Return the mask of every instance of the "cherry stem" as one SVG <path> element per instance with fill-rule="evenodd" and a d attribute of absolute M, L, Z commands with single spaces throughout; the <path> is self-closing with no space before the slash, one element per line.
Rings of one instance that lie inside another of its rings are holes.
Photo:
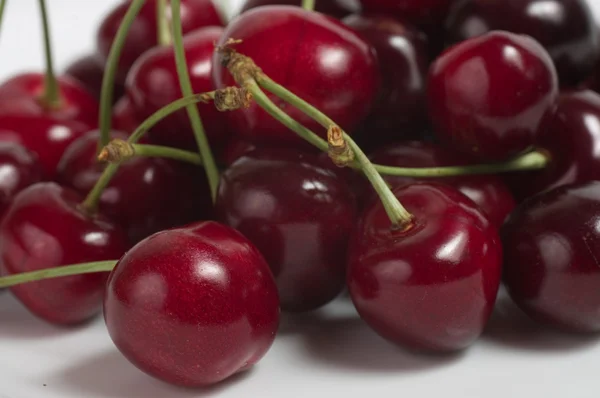
<path fill-rule="evenodd" d="M 6 2 L 6 0 L 0 0 L 0 29 L 2 25 L 3 18 Z"/>
<path fill-rule="evenodd" d="M 156 8 L 157 32 L 157 40 L 158 44 L 162 46 L 166 46 L 171 44 L 171 39 L 170 26 L 169 20 L 167 16 L 167 5 L 166 0 L 157 0 L 156 4 Z"/>
<path fill-rule="evenodd" d="M 121 54 L 123 48 L 132 24 L 145 2 L 145 0 L 133 0 L 128 9 L 116 34 L 109 53 L 106 64 L 102 83 L 100 103 L 99 119 L 100 139 L 98 145 L 98 151 L 110 142 L 110 136 L 112 119 L 112 107 L 114 92 L 114 84 Z"/>
<path fill-rule="evenodd" d="M 55 73 L 52 53 L 51 38 L 49 23 L 49 19 L 45 0 L 39 0 L 39 7 L 42 21 L 45 55 L 46 62 L 45 83 L 44 92 L 41 98 L 41 100 L 46 107 L 51 108 L 55 108 L 59 106 L 61 101 L 58 84 Z"/>
<path fill-rule="evenodd" d="M 172 159 L 196 165 L 202 165 L 202 158 L 198 153 L 170 147 L 156 145 L 134 144 L 119 139 L 115 139 L 104 148 L 98 156 L 98 160 L 113 163 L 120 163 L 134 157 L 158 157 Z"/>
<path fill-rule="evenodd" d="M 316 0 L 303 0 L 302 3 L 302 8 L 309 11 L 314 11 L 315 7 Z"/>
<path fill-rule="evenodd" d="M 216 199 L 217 191 L 220 177 L 219 172 L 206 136 L 200 115 L 197 106 L 189 105 L 187 110 L 197 143 L 209 184 L 213 204 Z M 183 41 L 183 34 L 180 7 L 181 0 L 171 0 L 173 38 L 177 70 L 181 89 L 183 96 L 188 96 L 193 94 L 187 63 Z"/>
<path fill-rule="evenodd" d="M 73 265 L 69 265 L 29 272 L 16 274 L 0 278 L 0 288 L 4 288 L 26 283 L 34 282 L 47 279 L 70 276 L 83 274 L 105 272 L 110 272 L 116 266 L 117 262 L 115 259 L 111 261 L 105 261 L 85 263 Z"/>

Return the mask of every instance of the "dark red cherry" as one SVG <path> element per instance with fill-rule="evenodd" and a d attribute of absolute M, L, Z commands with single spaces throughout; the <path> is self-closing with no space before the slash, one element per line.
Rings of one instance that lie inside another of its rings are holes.
<path fill-rule="evenodd" d="M 120 59 L 117 80 L 123 84 L 129 70 L 136 60 L 146 51 L 158 45 L 157 21 L 156 16 L 157 0 L 147 0 L 132 25 L 124 45 Z M 183 32 L 187 33 L 202 27 L 215 25 L 222 26 L 223 22 L 212 0 L 181 0 L 181 15 Z M 113 41 L 130 4 L 130 0 L 118 5 L 102 22 L 97 33 L 97 48 L 104 61 L 108 58 Z M 166 13 L 170 17 L 170 8 Z"/>
<path fill-rule="evenodd" d="M 86 124 L 70 120 L 64 120 L 60 121 L 48 116 L 16 116 L 0 115 L 0 125 L 4 130 L 0 130 L 0 141 L 15 142 L 25 147 L 36 154 L 41 165 L 46 179 L 54 179 L 56 176 L 57 165 L 65 150 L 71 143 L 86 132 L 89 128 Z"/>
<path fill-rule="evenodd" d="M 355 224 L 356 208 L 353 196 L 346 183 L 331 170 L 320 165 L 319 160 L 315 155 L 281 149 L 274 150 L 262 149 L 243 156 L 223 173 L 217 199 L 216 210 L 219 219 L 238 230 L 254 243 L 265 257 L 275 276 L 283 310 L 290 311 L 300 311 L 313 310 L 326 304 L 340 293 L 344 284 L 347 245 L 350 233 Z"/>
<path fill-rule="evenodd" d="M 113 106 L 112 115 L 112 126 L 115 130 L 130 134 L 135 131 L 141 122 L 141 121 L 137 114 L 131 101 L 128 96 L 124 96 L 116 102 L 117 103 Z"/>
<path fill-rule="evenodd" d="M 452 186 L 460 191 L 474 201 L 488 218 L 495 226 L 500 227 L 515 206 L 515 201 L 510 191 L 500 177 L 489 175 L 465 176 L 421 179 L 421 181 L 434 181 Z M 370 159 L 375 163 L 399 167 L 438 167 L 468 165 L 473 163 L 463 155 L 433 144 L 412 141 L 411 142 L 392 144 L 370 154 Z M 413 178 L 385 175 L 384 179 L 394 188 L 417 181 Z M 375 196 L 374 190 L 370 189 L 371 195 Z"/>
<path fill-rule="evenodd" d="M 5 216 L 0 227 L 0 257 L 4 275 L 8 275 L 46 269 L 65 265 L 88 262 L 118 259 L 124 254 L 127 248 L 125 236 L 120 229 L 102 216 L 87 216 L 78 207 L 83 198 L 80 194 L 53 183 L 39 183 L 29 187 L 17 195 Z M 100 312 L 107 273 L 92 273 L 41 281 L 15 286 L 11 289 L 18 299 L 35 315 L 51 323 L 69 325 L 84 322 Z"/>
<path fill-rule="evenodd" d="M 466 0 L 457 4 L 447 22 L 447 31 L 446 40 L 452 43 L 457 43 L 473 37 L 479 36 L 493 30 L 504 30 L 531 36 L 547 49 L 555 64 L 562 85 L 574 86 L 587 78 L 591 72 L 600 54 L 600 43 L 594 18 L 586 0 Z"/>
<path fill-rule="evenodd" d="M 273 277 L 264 259 L 252 243 L 235 230 L 215 222 L 205 222 L 158 233 L 139 243 L 121 259 L 109 278 L 104 303 L 104 313 L 108 331 L 117 348 L 138 368 L 159 379 L 180 386 L 195 387 L 213 384 L 252 367 L 267 353 L 275 338 L 279 322 L 279 301 Z"/>
<path fill-rule="evenodd" d="M 82 57 L 76 60 L 67 67 L 65 74 L 75 79 L 92 94 L 95 99 L 100 100 L 102 85 L 104 74 L 104 64 L 97 54 Z M 124 95 L 124 87 L 116 82 L 115 83 L 113 98 L 115 101 Z"/>
<path fill-rule="evenodd" d="M 0 142 L 0 221 L 15 195 L 27 187 L 41 181 L 42 177 L 42 171 L 36 155 L 29 151 L 21 145 L 9 142 Z"/>
<path fill-rule="evenodd" d="M 342 18 L 350 14 L 356 13 L 360 11 L 360 5 L 358 0 L 327 0 L 323 1 L 316 1 L 315 6 L 315 11 L 330 15 L 337 18 Z M 257 7 L 269 5 L 286 5 L 301 6 L 303 0 L 246 0 L 241 9 L 241 13 Z"/>
<path fill-rule="evenodd" d="M 124 228 L 132 243 L 136 243 L 140 240 L 158 231 L 204 219 L 213 213 L 207 184 L 203 169 L 157 158 L 134 158 L 122 164 L 119 170 L 101 196 L 100 207 L 102 212 L 116 221 Z M 96 151 L 99 134 L 96 130 L 88 133 L 70 146 L 61 160 L 59 167 L 59 182 L 74 189 L 82 194 L 87 194 L 94 185 L 104 169 L 104 165 L 96 161 Z M 126 138 L 122 134 L 114 133 L 113 138 Z"/>
<path fill-rule="evenodd" d="M 448 186 L 430 183 L 408 185 L 393 191 L 414 218 L 412 227 L 405 231 L 393 229 L 381 202 L 377 201 L 365 212 L 350 242 L 348 285 L 352 299 L 361 317 L 379 334 L 392 342 L 413 348 L 437 351 L 451 351 L 465 348 L 474 342 L 482 332 L 492 311 L 500 283 L 502 255 L 500 242 L 496 229 L 485 217 L 473 202 L 460 192 Z"/>
<path fill-rule="evenodd" d="M 365 13 L 371 13 L 391 16 L 403 19 L 419 25 L 423 25 L 434 26 L 442 23 L 446 16 L 450 7 L 455 0 L 360 0 Z"/>
<path fill-rule="evenodd" d="M 137 115 L 142 118 L 146 118 L 164 106 L 182 97 L 176 66 L 174 52 L 172 47 L 157 47 L 142 55 L 133 66 L 127 79 L 127 91 Z M 191 80 L 193 92 L 198 93 L 211 91 L 215 89 L 212 79 L 212 61 L 215 45 L 223 33 L 223 29 L 219 27 L 206 27 L 193 32 L 186 36 L 184 40 L 185 53 Z M 163 145 L 174 146 L 191 150 L 197 150 L 197 146 L 187 112 L 182 110 L 166 118 L 153 129 L 149 136 L 150 141 Z M 211 143 L 215 145 L 225 140 L 228 132 L 226 114 L 218 111 L 212 103 L 198 105 L 206 132 Z"/>
<path fill-rule="evenodd" d="M 504 267 L 504 282 L 512 299 L 532 318 L 541 322 L 571 331 L 584 332 L 600 332 L 600 269 L 598 261 L 600 257 L 600 183 L 594 180 L 585 183 L 563 186 L 539 195 L 523 203 L 510 217 L 502 232 L 505 256 Z"/>
<path fill-rule="evenodd" d="M 555 69 L 546 51 L 534 40 L 526 36 L 503 32 L 491 32 L 477 38 L 470 39 L 451 48 L 442 54 L 431 66 L 428 87 L 429 112 L 438 136 L 449 143 L 458 150 L 475 155 L 486 161 L 503 160 L 526 150 L 532 146 L 540 133 L 552 117 L 558 92 L 558 83 Z"/>
<path fill-rule="evenodd" d="M 251 57 L 266 74 L 325 113 L 350 132 L 366 117 L 379 88 L 377 59 L 371 47 L 352 30 L 330 17 L 291 6 L 265 6 L 248 11 L 229 24 L 219 43 L 221 46 L 232 38 L 244 41 L 235 47 L 240 53 Z M 234 131 L 249 140 L 267 142 L 271 145 L 278 143 L 287 143 L 297 145 L 302 141 L 279 122 L 266 113 L 254 103 L 249 109 L 228 113 Z M 325 137 L 326 131 L 303 113 L 271 95 L 270 98 L 295 119 Z M 234 85 L 235 81 L 223 67 L 214 69 L 214 78 L 218 88 Z M 215 54 L 215 65 L 220 63 L 221 57 Z"/>
<path fill-rule="evenodd" d="M 38 73 L 29 73 L 15 76 L 0 85 L 0 115 L 35 116 L 51 117 L 61 121 L 74 121 L 86 124 L 90 129 L 98 125 L 98 102 L 87 90 L 74 79 L 68 76 L 57 77 L 61 99 L 60 105 L 55 108 L 48 108 L 41 100 L 45 84 L 45 75 Z"/>
<path fill-rule="evenodd" d="M 365 40 L 373 46 L 376 51 L 382 76 L 382 82 L 379 96 L 368 119 L 364 122 L 365 136 L 379 145 L 395 140 L 414 137 L 418 133 L 427 125 L 426 95 L 425 90 L 428 66 L 428 49 L 425 35 L 409 24 L 384 16 L 368 16 L 354 15 L 346 18 L 343 22 L 361 34 Z"/>

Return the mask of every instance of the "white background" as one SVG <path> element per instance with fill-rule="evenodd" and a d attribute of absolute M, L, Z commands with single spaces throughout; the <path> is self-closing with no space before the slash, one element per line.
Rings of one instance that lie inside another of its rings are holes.
<path fill-rule="evenodd" d="M 100 318 L 88 325 L 72 331 L 51 327 L 29 315 L 7 292 L 0 294 L 0 398 L 176 398 L 199 397 L 287 398 L 314 397 L 415 397 L 506 398 L 510 397 L 583 398 L 600 397 L 600 336 L 570 336 L 547 331 L 524 318 L 504 296 L 500 298 L 497 310 L 485 334 L 475 346 L 460 355 L 441 357 L 420 356 L 408 353 L 385 342 L 369 330 L 357 317 L 347 299 L 343 298 L 319 313 L 295 318 L 284 317 L 282 329 L 274 346 L 267 356 L 254 370 L 209 390 L 191 391 L 171 387 L 146 376 L 123 359 L 111 343 Z M 62 68 L 72 59 L 93 49 L 95 30 L 103 14 L 115 4 L 117 0 L 48 0 L 52 24 L 54 47 L 58 66 Z M 0 37 L 0 80 L 25 69 L 41 69 L 43 60 L 36 0 L 9 0 Z M 596 12 L 600 16 L 600 0 L 590 0 Z"/>

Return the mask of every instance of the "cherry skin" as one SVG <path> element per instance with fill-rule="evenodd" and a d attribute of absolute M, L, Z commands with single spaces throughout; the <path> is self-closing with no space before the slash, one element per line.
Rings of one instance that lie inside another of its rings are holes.
<path fill-rule="evenodd" d="M 134 132 L 141 123 L 141 121 L 137 114 L 131 101 L 128 96 L 124 96 L 117 101 L 113 107 L 112 114 L 112 126 L 115 130 L 130 134 Z M 147 140 L 145 135 L 143 140 Z"/>
<path fill-rule="evenodd" d="M 125 253 L 127 247 L 124 233 L 107 219 L 100 215 L 90 216 L 83 213 L 78 207 L 83 197 L 76 192 L 53 183 L 39 183 L 29 187 L 17 195 L 0 225 L 0 257 L 4 274 L 8 275 L 45 269 L 71 264 L 117 259 Z M 92 273 L 41 281 L 15 286 L 11 288 L 16 297 L 35 315 L 51 323 L 63 325 L 77 324 L 88 320 L 100 312 L 104 288 L 107 277 L 106 273 Z"/>
<path fill-rule="evenodd" d="M 198 387 L 216 383 L 253 366 L 265 355 L 274 341 L 279 322 L 279 301 L 273 277 L 264 259 L 252 243 L 235 230 L 214 222 L 205 222 L 158 233 L 139 243 L 121 259 L 109 277 L 104 303 L 105 320 L 110 336 L 119 350 L 138 368 L 159 379 L 179 386 Z"/>
<path fill-rule="evenodd" d="M 231 37 L 243 41 L 234 47 L 240 53 L 250 57 L 271 78 L 322 111 L 350 132 L 366 117 L 379 88 L 378 66 L 374 52 L 370 46 L 353 31 L 336 20 L 319 13 L 311 12 L 292 6 L 264 6 L 245 12 L 229 24 L 219 43 L 223 46 Z M 232 129 L 247 140 L 267 142 L 272 145 L 278 143 L 299 145 L 303 141 L 254 103 L 249 109 L 229 113 Z M 270 94 L 271 99 L 296 120 L 324 137 L 327 131 L 299 110 L 286 104 Z M 215 67 L 213 75 L 218 89 L 235 84 L 234 79 L 224 67 Z M 221 54 L 215 54 L 215 65 L 221 64 Z"/>
<path fill-rule="evenodd" d="M 600 332 L 600 268 L 597 260 L 600 255 L 600 229 L 597 224 L 600 217 L 600 184 L 597 180 L 584 183 L 567 185 L 543 193 L 523 203 L 511 216 L 502 232 L 505 253 L 504 272 L 504 282 L 511 297 L 519 307 L 535 320 L 570 331 L 583 332 Z"/>
<path fill-rule="evenodd" d="M 407 20 L 420 25 L 422 24 L 430 26 L 434 26 L 442 23 L 446 16 L 450 7 L 455 0 L 404 0 L 400 1 L 396 0 L 360 0 L 365 13 L 369 13 L 392 16 Z"/>
<path fill-rule="evenodd" d="M 183 96 L 180 87 L 176 66 L 174 51 L 172 47 L 156 47 L 142 55 L 134 65 L 131 70 L 126 83 L 128 93 L 137 115 L 144 119 L 148 117 L 156 111 Z M 206 27 L 198 30 L 186 36 L 184 40 L 184 45 L 193 93 L 199 93 L 211 91 L 215 89 L 211 76 L 213 68 L 211 64 L 216 42 L 222 35 L 223 29 L 219 27 Z M 149 135 L 149 139 L 154 143 L 182 148 L 190 150 L 197 150 L 197 146 L 187 112 L 184 109 L 164 119 L 155 127 Z M 226 114 L 217 110 L 213 103 L 198 105 L 208 137 L 212 145 L 216 145 L 225 140 L 228 132 Z"/>
<path fill-rule="evenodd" d="M 316 1 L 315 6 L 315 11 L 330 15 L 337 18 L 341 18 L 360 11 L 360 5 L 357 0 L 328 0 L 324 1 Z M 286 5 L 301 6 L 303 0 L 246 0 L 241 9 L 241 13 L 257 7 L 269 5 Z"/>
<path fill-rule="evenodd" d="M 163 159 L 138 157 L 124 162 L 103 193 L 100 200 L 100 210 L 123 227 L 133 244 L 158 231 L 182 225 L 210 217 L 212 210 L 208 186 L 202 169 Z M 69 146 L 60 162 L 58 180 L 61 184 L 70 187 L 83 194 L 88 194 L 106 167 L 95 159 L 99 135 L 98 131 L 91 131 Z M 112 133 L 113 138 L 127 138 L 120 133 Z"/>
<path fill-rule="evenodd" d="M 60 121 L 48 116 L 4 116 L 0 115 L 0 125 L 4 130 L 0 130 L 0 141 L 5 141 L 17 143 L 25 147 L 36 154 L 41 165 L 45 179 L 53 180 L 56 176 L 58 163 L 66 148 L 74 141 L 85 133 L 89 128 L 87 125 L 79 122 L 66 120 Z"/>
<path fill-rule="evenodd" d="M 547 49 L 557 69 L 561 85 L 574 86 L 589 76 L 600 55 L 600 43 L 594 18 L 586 0 L 552 0 L 541 2 L 537 0 L 468 0 L 458 4 L 447 22 L 447 40 L 456 43 L 481 35 L 493 30 L 506 30 L 511 32 L 529 35 L 535 39 Z"/>
<path fill-rule="evenodd" d="M 156 12 L 157 0 L 147 0 L 132 24 L 121 54 L 117 76 L 117 81 L 124 83 L 129 70 L 136 60 L 146 51 L 158 45 L 158 40 Z M 182 27 L 184 34 L 205 26 L 222 26 L 223 22 L 212 0 L 181 0 L 181 9 Z M 97 49 L 104 61 L 108 58 L 113 41 L 131 2 L 130 0 L 120 4 L 107 15 L 99 27 L 97 34 Z M 166 14 L 170 16 L 170 9 L 168 9 Z M 169 0 L 166 5 L 170 7 Z"/>
<path fill-rule="evenodd" d="M 491 32 L 477 38 L 470 39 L 451 48 L 442 54 L 431 66 L 428 87 L 428 98 L 430 115 L 439 138 L 450 143 L 458 150 L 475 155 L 485 160 L 504 160 L 531 147 L 540 133 L 551 119 L 558 93 L 558 83 L 555 69 L 546 51 L 530 37 L 504 32 Z"/>
<path fill-rule="evenodd" d="M 354 15 L 342 20 L 345 24 L 351 27 L 363 36 L 363 38 L 375 48 L 379 62 L 382 78 L 382 82 L 378 100 L 375 104 L 369 117 L 365 122 L 366 135 L 369 139 L 382 145 L 395 139 L 403 139 L 423 129 L 427 123 L 426 98 L 425 85 L 427 80 L 428 60 L 428 51 L 427 40 L 424 34 L 408 24 L 383 16 L 368 16 Z"/>
<path fill-rule="evenodd" d="M 8 207 L 16 195 L 21 191 L 27 187 L 41 181 L 42 177 L 41 167 L 37 159 L 37 156 L 22 146 L 14 143 L 6 142 L 0 142 L 0 168 L 1 172 L 0 179 L 0 221 Z"/>
<path fill-rule="evenodd" d="M 415 349 L 433 351 L 453 351 L 465 348 L 474 342 L 482 332 L 493 308 L 501 278 L 502 251 L 496 228 L 487 220 L 473 202 L 458 191 L 448 186 L 423 182 L 398 188 L 393 192 L 414 217 L 412 227 L 407 230 L 394 230 L 381 202 L 375 202 L 364 214 L 351 240 L 349 257 L 348 284 L 351 297 L 361 317 L 379 334 L 390 341 Z"/>
<path fill-rule="evenodd" d="M 104 65 L 102 60 L 100 60 L 98 55 L 96 54 L 82 57 L 76 60 L 67 67 L 65 74 L 78 81 L 81 85 L 87 89 L 90 94 L 97 100 L 100 100 L 102 85 L 104 74 Z M 115 82 L 113 97 L 115 100 L 121 97 L 124 93 L 124 87 L 121 85 Z"/>
<path fill-rule="evenodd" d="M 243 156 L 223 173 L 217 198 L 216 211 L 218 219 L 238 230 L 254 243 L 264 256 L 275 276 L 283 310 L 295 312 L 312 310 L 321 307 L 335 298 L 343 289 L 348 240 L 356 218 L 356 206 L 351 192 L 345 182 L 329 169 L 321 166 L 316 156 L 291 150 L 279 149 L 275 150 L 261 149 Z"/>

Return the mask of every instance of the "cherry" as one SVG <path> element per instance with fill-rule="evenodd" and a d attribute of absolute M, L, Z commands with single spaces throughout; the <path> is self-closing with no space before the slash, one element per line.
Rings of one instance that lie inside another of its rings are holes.
<path fill-rule="evenodd" d="M 574 86 L 589 76 L 600 53 L 600 43 L 593 15 L 585 0 L 546 0 L 542 2 L 538 0 L 466 0 L 457 5 L 447 23 L 447 39 L 454 44 L 473 37 L 479 36 L 492 30 L 504 30 L 528 35 L 534 38 L 547 49 L 555 64 L 562 85 Z"/>
<path fill-rule="evenodd" d="M 430 26 L 441 24 L 447 15 L 448 11 L 454 0 L 404 0 L 400 1 L 396 0 L 360 0 L 363 8 L 366 13 L 372 13 L 397 17 L 410 21 L 416 24 L 422 24 Z"/>
<path fill-rule="evenodd" d="M 259 149 L 242 157 L 223 173 L 217 199 L 216 210 L 219 219 L 238 230 L 254 243 L 265 257 L 275 276 L 283 310 L 290 311 L 305 311 L 315 309 L 328 303 L 340 293 L 344 284 L 346 253 L 349 236 L 356 220 L 356 207 L 352 193 L 341 178 L 328 168 L 321 166 L 317 156 L 288 149 Z"/>
<path fill-rule="evenodd" d="M 600 230 L 598 223 L 600 216 L 600 184 L 597 180 L 584 183 L 562 186 L 539 195 L 523 203 L 510 217 L 502 232 L 505 253 L 504 272 L 504 281 L 510 295 L 517 305 L 535 320 L 571 331 L 586 332 L 600 332 L 600 268 L 597 263 L 600 253 Z"/>
<path fill-rule="evenodd" d="M 352 30 L 330 17 L 291 6 L 268 6 L 257 8 L 242 14 L 228 25 L 219 43 L 223 45 L 231 38 L 243 41 L 234 47 L 240 53 L 253 59 L 267 75 L 322 111 L 350 132 L 367 114 L 379 88 L 377 62 L 372 48 Z M 302 141 L 254 103 L 249 109 L 229 113 L 234 131 L 249 140 L 267 142 L 272 145 L 276 143 L 287 143 L 297 145 Z M 325 130 L 301 111 L 286 104 L 274 96 L 269 97 L 292 117 L 307 127 L 324 136 Z M 217 89 L 236 84 L 233 77 L 222 67 L 213 69 Z M 220 54 L 215 54 L 215 64 L 220 63 Z"/>
<path fill-rule="evenodd" d="M 140 57 L 131 70 L 126 83 L 128 93 L 137 115 L 142 118 L 146 118 L 164 106 L 182 97 L 173 48 L 169 47 L 156 47 Z M 223 29 L 219 27 L 206 27 L 198 30 L 186 36 L 184 40 L 184 45 L 193 92 L 200 93 L 215 90 L 211 77 L 212 71 L 212 61 L 215 43 L 223 33 Z M 182 110 L 166 118 L 153 129 L 149 135 L 150 140 L 159 144 L 178 147 L 191 150 L 197 150 L 197 146 L 187 112 Z M 198 104 L 210 143 L 215 145 L 225 140 L 228 132 L 225 114 L 218 111 L 213 104 Z"/>
<path fill-rule="evenodd" d="M 88 55 L 78 59 L 68 66 L 65 73 L 79 82 L 82 86 L 86 88 L 91 95 L 97 100 L 100 100 L 104 70 L 103 62 L 99 59 L 98 55 Z M 115 85 L 113 98 L 120 98 L 124 93 L 124 87 L 116 83 Z"/>
<path fill-rule="evenodd" d="M 139 243 L 121 259 L 109 278 L 104 304 L 105 321 L 110 335 L 118 349 L 136 366 L 150 375 L 173 384 L 191 387 L 202 386 L 216 383 L 253 366 L 264 356 L 274 341 L 279 321 L 279 301 L 273 277 L 264 259 L 253 244 L 235 230 L 214 222 L 205 222 L 158 233 Z"/>
<path fill-rule="evenodd" d="M 438 136 L 463 152 L 472 154 L 486 160 L 503 160 L 526 150 L 531 147 L 542 130 L 551 119 L 558 93 L 558 86 L 556 72 L 547 52 L 531 38 L 506 32 L 491 32 L 477 38 L 470 39 L 447 50 L 431 65 L 428 89 L 428 95 L 430 115 Z"/>
<path fill-rule="evenodd" d="M 0 256 L 4 274 L 13 274 L 50 268 L 68 264 L 107 260 L 118 258 L 126 251 L 125 237 L 122 231 L 101 215 L 88 216 L 79 209 L 79 203 L 84 199 L 78 193 L 53 183 L 38 183 L 20 192 L 14 199 L 0 226 Z M 69 325 L 81 323 L 98 314 L 101 308 L 103 291 L 107 274 L 96 273 L 73 276 L 18 285 L 11 288 L 16 297 L 35 315 L 51 323 Z"/>
<path fill-rule="evenodd" d="M 141 122 L 129 97 L 125 96 L 117 101 L 113 108 L 112 115 L 112 127 L 116 130 L 130 134 L 135 131 Z"/>
<path fill-rule="evenodd" d="M 427 78 L 428 62 L 428 51 L 427 40 L 424 34 L 408 24 L 383 16 L 366 16 L 354 15 L 342 20 L 345 24 L 351 27 L 361 34 L 365 40 L 373 46 L 376 50 L 382 77 L 381 91 L 370 116 L 364 123 L 367 137 L 381 145 L 394 140 L 414 136 L 415 132 L 420 132 L 426 125 L 426 99 L 425 86 Z"/>
<path fill-rule="evenodd" d="M 131 242 L 135 243 L 148 236 L 161 230 L 182 225 L 209 217 L 212 211 L 208 187 L 202 169 L 158 158 L 134 158 L 123 163 L 119 170 L 103 193 L 100 200 L 100 210 L 120 224 L 125 230 Z M 58 181 L 86 195 L 92 188 L 104 170 L 104 165 L 96 161 L 97 143 L 100 135 L 96 130 L 88 133 L 72 144 L 66 151 L 60 163 Z M 113 138 L 126 138 L 123 134 L 113 132 Z"/>
<path fill-rule="evenodd" d="M 450 351 L 466 348 L 481 334 L 493 308 L 501 277 L 501 246 L 496 229 L 483 215 L 471 200 L 452 187 L 430 183 L 408 185 L 395 189 L 394 193 L 415 219 L 408 230 L 394 230 L 381 202 L 375 202 L 364 214 L 351 240 L 349 257 L 348 284 L 352 300 L 362 318 L 379 334 L 390 341 L 416 349 Z"/>
<path fill-rule="evenodd" d="M 54 179 L 56 176 L 56 169 L 59 161 L 67 147 L 75 140 L 86 132 L 89 128 L 86 124 L 72 120 L 63 120 L 59 121 L 52 117 L 47 116 L 7 115 L 0 115 L 0 126 L 7 130 L 0 131 L 0 141 L 5 141 L 14 142 L 22 145 L 36 154 L 43 169 L 45 179 Z"/>
<path fill-rule="evenodd" d="M 41 181 L 42 177 L 42 172 L 36 156 L 25 148 L 17 144 L 8 142 L 0 142 L 0 220 L 15 196 L 18 193 L 27 187 Z"/>
<path fill-rule="evenodd" d="M 350 14 L 355 13 L 360 11 L 360 5 L 357 0 L 329 0 L 325 1 L 316 1 L 315 6 L 315 11 L 330 15 L 337 18 L 342 18 Z M 290 5 L 299 6 L 302 4 L 302 0 L 246 0 L 241 9 L 241 13 L 260 6 L 273 5 Z"/>
<path fill-rule="evenodd" d="M 156 0 L 147 0 L 134 21 L 131 27 L 123 48 L 119 63 L 119 67 L 117 75 L 117 81 L 124 83 L 129 70 L 136 60 L 146 51 L 158 45 Z M 222 26 L 223 22 L 212 0 L 181 0 L 181 12 L 183 31 L 187 33 L 202 27 L 215 25 Z M 97 33 L 97 48 L 105 63 L 108 58 L 113 41 L 131 2 L 127 1 L 118 5 L 102 22 Z"/>

